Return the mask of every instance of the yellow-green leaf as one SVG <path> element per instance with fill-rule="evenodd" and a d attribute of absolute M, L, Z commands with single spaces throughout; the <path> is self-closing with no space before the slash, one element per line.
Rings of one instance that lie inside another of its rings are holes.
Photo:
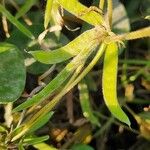
<path fill-rule="evenodd" d="M 117 96 L 117 88 L 116 90 L 117 82 L 117 74 L 118 56 L 118 47 L 116 43 L 111 43 L 107 46 L 104 58 L 104 62 L 103 75 L 102 82 L 103 92 L 104 100 L 107 106 L 110 111 L 116 118 L 122 122 L 123 122 L 130 126 L 130 121 L 127 116 L 121 108 L 118 101 Z"/>
<path fill-rule="evenodd" d="M 45 12 L 44 21 L 44 25 L 45 29 L 46 29 L 50 21 L 51 17 L 51 12 L 52 8 L 53 0 L 47 0 Z"/>
<path fill-rule="evenodd" d="M 23 141 L 23 143 L 30 145 L 32 145 L 40 143 L 48 140 L 49 138 L 49 136 L 47 135 L 42 136 L 38 137 L 34 136 L 30 136 L 26 137 Z"/>
<path fill-rule="evenodd" d="M 43 63 L 48 64 L 53 64 L 61 62 L 66 60 L 74 56 L 75 56 L 84 49 L 93 49 L 99 44 L 99 40 L 95 37 L 100 36 L 100 34 L 101 34 L 99 30 L 96 29 L 98 28 L 94 28 L 94 29 L 89 30 L 85 32 L 65 46 L 55 50 L 49 51 L 48 50 L 46 51 L 40 50 L 28 52 L 32 54 L 35 59 Z"/>
<path fill-rule="evenodd" d="M 44 143 L 40 143 L 33 145 L 36 149 L 40 150 L 44 150 L 42 149 L 47 150 L 59 150 L 55 148 L 43 142 Z"/>
<path fill-rule="evenodd" d="M 35 95 L 31 98 L 30 98 L 26 101 L 20 105 L 16 107 L 13 111 L 18 111 L 22 110 L 31 106 L 39 103 L 40 102 L 41 102 L 47 98 L 58 88 L 72 75 L 76 68 L 86 61 L 86 60 L 90 53 L 92 53 L 93 49 L 83 49 L 71 62 L 67 64 L 65 68 L 52 80 L 46 87 L 37 94 Z M 53 103 L 52 106 L 50 107 L 53 107 Z"/>
<path fill-rule="evenodd" d="M 80 3 L 78 0 L 58 0 L 58 3 L 65 9 L 69 12 L 73 14 L 79 18 L 83 20 L 92 25 L 97 26 L 95 25 L 100 25 L 103 21 L 103 19 L 101 15 L 97 12 L 93 10 L 89 11 L 89 8 Z"/>

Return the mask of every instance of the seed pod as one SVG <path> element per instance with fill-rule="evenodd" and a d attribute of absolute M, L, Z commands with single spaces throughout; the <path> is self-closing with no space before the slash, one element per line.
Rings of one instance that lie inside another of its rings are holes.
<path fill-rule="evenodd" d="M 115 117 L 122 122 L 125 123 L 130 126 L 130 122 L 127 116 L 121 108 L 118 101 L 117 96 L 117 88 L 116 90 L 117 82 L 117 74 L 118 56 L 118 48 L 116 43 L 110 43 L 107 47 L 105 52 L 104 61 L 103 75 L 102 82 L 103 92 L 104 100 L 107 106 L 110 111 L 114 116 Z"/>

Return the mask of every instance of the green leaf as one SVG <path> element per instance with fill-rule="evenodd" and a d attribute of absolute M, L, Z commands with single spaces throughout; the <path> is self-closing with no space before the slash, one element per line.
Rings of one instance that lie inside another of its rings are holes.
<path fill-rule="evenodd" d="M 31 65 L 27 66 L 27 72 L 35 75 L 39 75 L 44 73 L 52 66 L 50 65 L 45 64 L 35 61 L 37 62 L 32 63 Z"/>
<path fill-rule="evenodd" d="M 32 33 L 23 25 L 13 16 L 4 8 L 6 7 L 2 7 L 4 6 L 0 4 L 0 12 L 7 17 L 8 20 L 14 25 L 24 34 L 28 37 L 32 39 L 35 39 Z"/>
<path fill-rule="evenodd" d="M 52 16 L 51 17 L 51 12 L 52 8 L 53 0 L 47 0 L 45 12 L 44 21 L 44 25 L 45 29 L 46 29 L 49 23 Z"/>
<path fill-rule="evenodd" d="M 0 125 L 0 133 L 5 132 L 7 133 L 7 130 L 4 126 Z"/>
<path fill-rule="evenodd" d="M 89 91 L 97 92 L 95 91 L 97 91 L 97 86 L 96 81 L 95 81 L 93 76 L 91 75 L 93 74 L 88 73 L 86 77 L 85 76 L 86 83 L 88 87 Z"/>
<path fill-rule="evenodd" d="M 0 43 L 0 53 L 1 53 L 14 48 L 14 45 L 13 45 L 6 43 Z"/>
<path fill-rule="evenodd" d="M 36 104 L 44 100 L 49 97 L 52 92 L 53 91 L 54 91 L 53 87 L 55 88 L 57 85 L 58 87 L 65 81 L 61 79 L 65 79 L 66 80 L 73 72 L 74 71 L 83 63 L 83 65 L 89 56 L 94 50 L 92 49 L 86 49 L 84 50 L 83 50 L 67 65 L 48 85 L 40 92 L 32 98 L 25 103 L 24 105 L 24 102 L 22 106 L 22 104 L 13 110 L 13 111 L 17 111 L 23 109 L 24 109 L 24 107 L 28 108 L 30 106 L 28 105 Z M 14 141 L 21 137 L 22 136 L 34 125 L 37 120 L 39 120 L 39 117 L 41 117 L 41 118 L 47 114 L 47 113 L 53 109 L 60 100 L 65 93 L 66 95 L 66 91 L 64 90 L 62 90 L 59 94 L 54 97 L 49 103 L 42 108 L 24 125 L 22 130 L 19 134 L 14 137 L 13 137 L 12 141 Z M 58 77 L 59 75 L 60 77 L 60 78 Z M 31 103 L 29 102 L 32 101 Z M 66 77 L 67 75 L 67 78 Z M 62 83 L 59 83 L 60 82 Z"/>
<path fill-rule="evenodd" d="M 89 93 L 87 85 L 85 81 L 83 80 L 78 84 L 78 88 L 80 93 L 79 92 L 80 102 L 81 106 L 84 117 L 85 117 L 93 124 L 97 126 L 100 126 L 100 124 L 98 120 L 94 114 L 93 114 L 90 102 Z"/>
<path fill-rule="evenodd" d="M 28 128 L 24 130 L 24 128 L 26 124 L 26 123 L 23 124 L 19 127 L 14 130 L 13 131 L 11 134 L 11 141 L 14 141 L 20 137 L 20 134 L 24 135 L 26 134 L 30 134 L 32 133 L 47 123 L 54 113 L 52 110 L 51 112 L 49 112 L 43 116 L 41 117 L 43 118 L 39 117 L 36 121 L 34 121 L 30 127 L 31 128 Z"/>
<path fill-rule="evenodd" d="M 116 43 L 111 43 L 107 46 L 104 59 L 103 78 L 102 79 L 103 94 L 105 102 L 107 106 L 110 111 L 116 118 L 122 122 L 123 122 L 130 126 L 130 122 L 127 116 L 121 108 L 118 102 L 117 97 L 117 88 L 116 90 L 117 82 L 117 74 L 118 56 L 118 48 Z"/>
<path fill-rule="evenodd" d="M 52 64 L 59 63 L 68 59 L 72 57 L 77 55 L 81 50 L 86 49 L 94 49 L 99 43 L 100 42 L 96 39 L 97 33 L 97 32 L 96 28 L 89 30 L 85 32 L 75 39 L 65 46 L 55 50 L 50 51 L 46 50 L 48 51 L 41 50 L 37 51 L 31 51 L 28 53 L 32 54 L 35 59 L 43 63 L 48 64 Z"/>
<path fill-rule="evenodd" d="M 95 149 L 91 147 L 91 146 L 83 144 L 76 144 L 72 146 L 71 149 L 72 150 L 93 150 Z"/>
<path fill-rule="evenodd" d="M 23 143 L 30 145 L 32 145 L 43 142 L 49 139 L 49 137 L 47 134 L 46 136 L 36 137 L 32 136 L 30 137 L 26 137 L 23 141 Z"/>
<path fill-rule="evenodd" d="M 22 144 L 23 143 L 19 143 L 18 146 L 18 150 L 25 150 L 25 149 Z"/>
<path fill-rule="evenodd" d="M 45 143 L 40 143 L 38 144 L 33 145 L 36 149 L 41 150 L 59 150 Z"/>
<path fill-rule="evenodd" d="M 67 70 L 67 67 L 61 71 L 46 87 L 41 91 L 37 94 L 35 95 L 31 98 L 27 99 L 28 100 L 18 106 L 12 111 L 16 112 L 14 111 L 19 111 L 27 108 L 44 100 L 56 90 L 73 72 L 75 68 L 73 66 L 71 70 Z"/>
<path fill-rule="evenodd" d="M 32 133 L 33 132 L 45 125 L 50 119 L 53 115 L 55 113 L 52 111 L 46 114 L 46 115 L 41 118 L 39 117 L 33 125 L 29 130 L 28 133 Z"/>
<path fill-rule="evenodd" d="M 91 49 L 85 49 L 80 52 L 71 62 L 67 64 L 65 68 L 48 84 L 44 89 L 37 94 L 35 95 L 31 98 L 30 98 L 26 101 L 14 109 L 13 111 L 19 111 L 29 107 L 35 104 L 37 104 L 42 101 L 49 97 L 52 93 L 53 92 L 63 84 L 61 83 L 64 83 L 74 71 L 78 66 L 86 60 L 89 55 L 89 53 L 91 53 L 93 49 L 89 48 Z"/>
<path fill-rule="evenodd" d="M 25 4 L 20 8 L 15 17 L 18 19 L 19 18 L 24 15 L 25 15 L 26 11 L 27 13 L 33 5 L 37 3 L 36 2 L 39 0 L 29 0 L 25 1 Z"/>
<path fill-rule="evenodd" d="M 71 1 L 65 0 L 58 0 L 58 3 L 65 9 L 69 12 L 73 14 L 77 17 L 92 25 L 96 26 L 97 25 L 101 25 L 99 24 L 103 23 L 103 19 L 101 15 L 97 12 L 93 10 L 94 11 L 89 11 L 89 8 L 80 3 L 78 0 L 69 0 Z"/>
<path fill-rule="evenodd" d="M 14 45 L 6 43 L 0 43 L 0 64 L 0 103 L 5 103 L 12 102 L 18 99 L 21 95 L 24 89 L 25 83 L 26 73 L 24 64 L 24 60 L 21 54 L 18 49 Z"/>

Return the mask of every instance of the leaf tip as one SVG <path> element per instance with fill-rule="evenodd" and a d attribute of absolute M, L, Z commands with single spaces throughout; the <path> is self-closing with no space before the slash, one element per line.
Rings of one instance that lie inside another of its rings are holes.
<path fill-rule="evenodd" d="M 127 115 L 124 113 L 124 115 L 122 114 L 123 115 L 122 118 L 118 118 L 116 115 L 117 120 L 118 119 L 122 122 L 129 126 L 130 127 L 131 127 L 131 123 Z"/>
<path fill-rule="evenodd" d="M 131 127 L 131 123 L 128 117 L 125 123 L 130 127 Z"/>
<path fill-rule="evenodd" d="M 13 113 L 23 110 L 20 106 L 23 106 L 21 105 L 20 105 L 16 107 L 12 110 L 12 114 Z"/>
<path fill-rule="evenodd" d="M 18 111 L 17 107 L 13 109 L 12 112 L 13 113 L 17 112 Z"/>

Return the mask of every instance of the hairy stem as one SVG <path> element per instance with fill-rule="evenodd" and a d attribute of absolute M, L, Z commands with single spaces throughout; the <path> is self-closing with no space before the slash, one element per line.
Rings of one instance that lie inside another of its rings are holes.
<path fill-rule="evenodd" d="M 102 11 L 104 8 L 105 0 L 100 0 L 99 5 L 99 7 Z"/>
<path fill-rule="evenodd" d="M 135 31 L 128 33 L 123 34 L 121 35 L 117 35 L 109 36 L 105 38 L 105 42 L 108 43 L 114 41 L 115 42 L 120 41 L 124 40 L 122 41 L 127 40 L 132 40 L 146 37 L 150 37 L 150 27 L 148 27 Z"/>
<path fill-rule="evenodd" d="M 113 9 L 113 5 L 112 0 L 107 0 L 107 5 L 108 3 L 107 10 L 108 16 L 108 20 L 110 28 L 111 28 L 112 24 L 112 17 Z"/>

